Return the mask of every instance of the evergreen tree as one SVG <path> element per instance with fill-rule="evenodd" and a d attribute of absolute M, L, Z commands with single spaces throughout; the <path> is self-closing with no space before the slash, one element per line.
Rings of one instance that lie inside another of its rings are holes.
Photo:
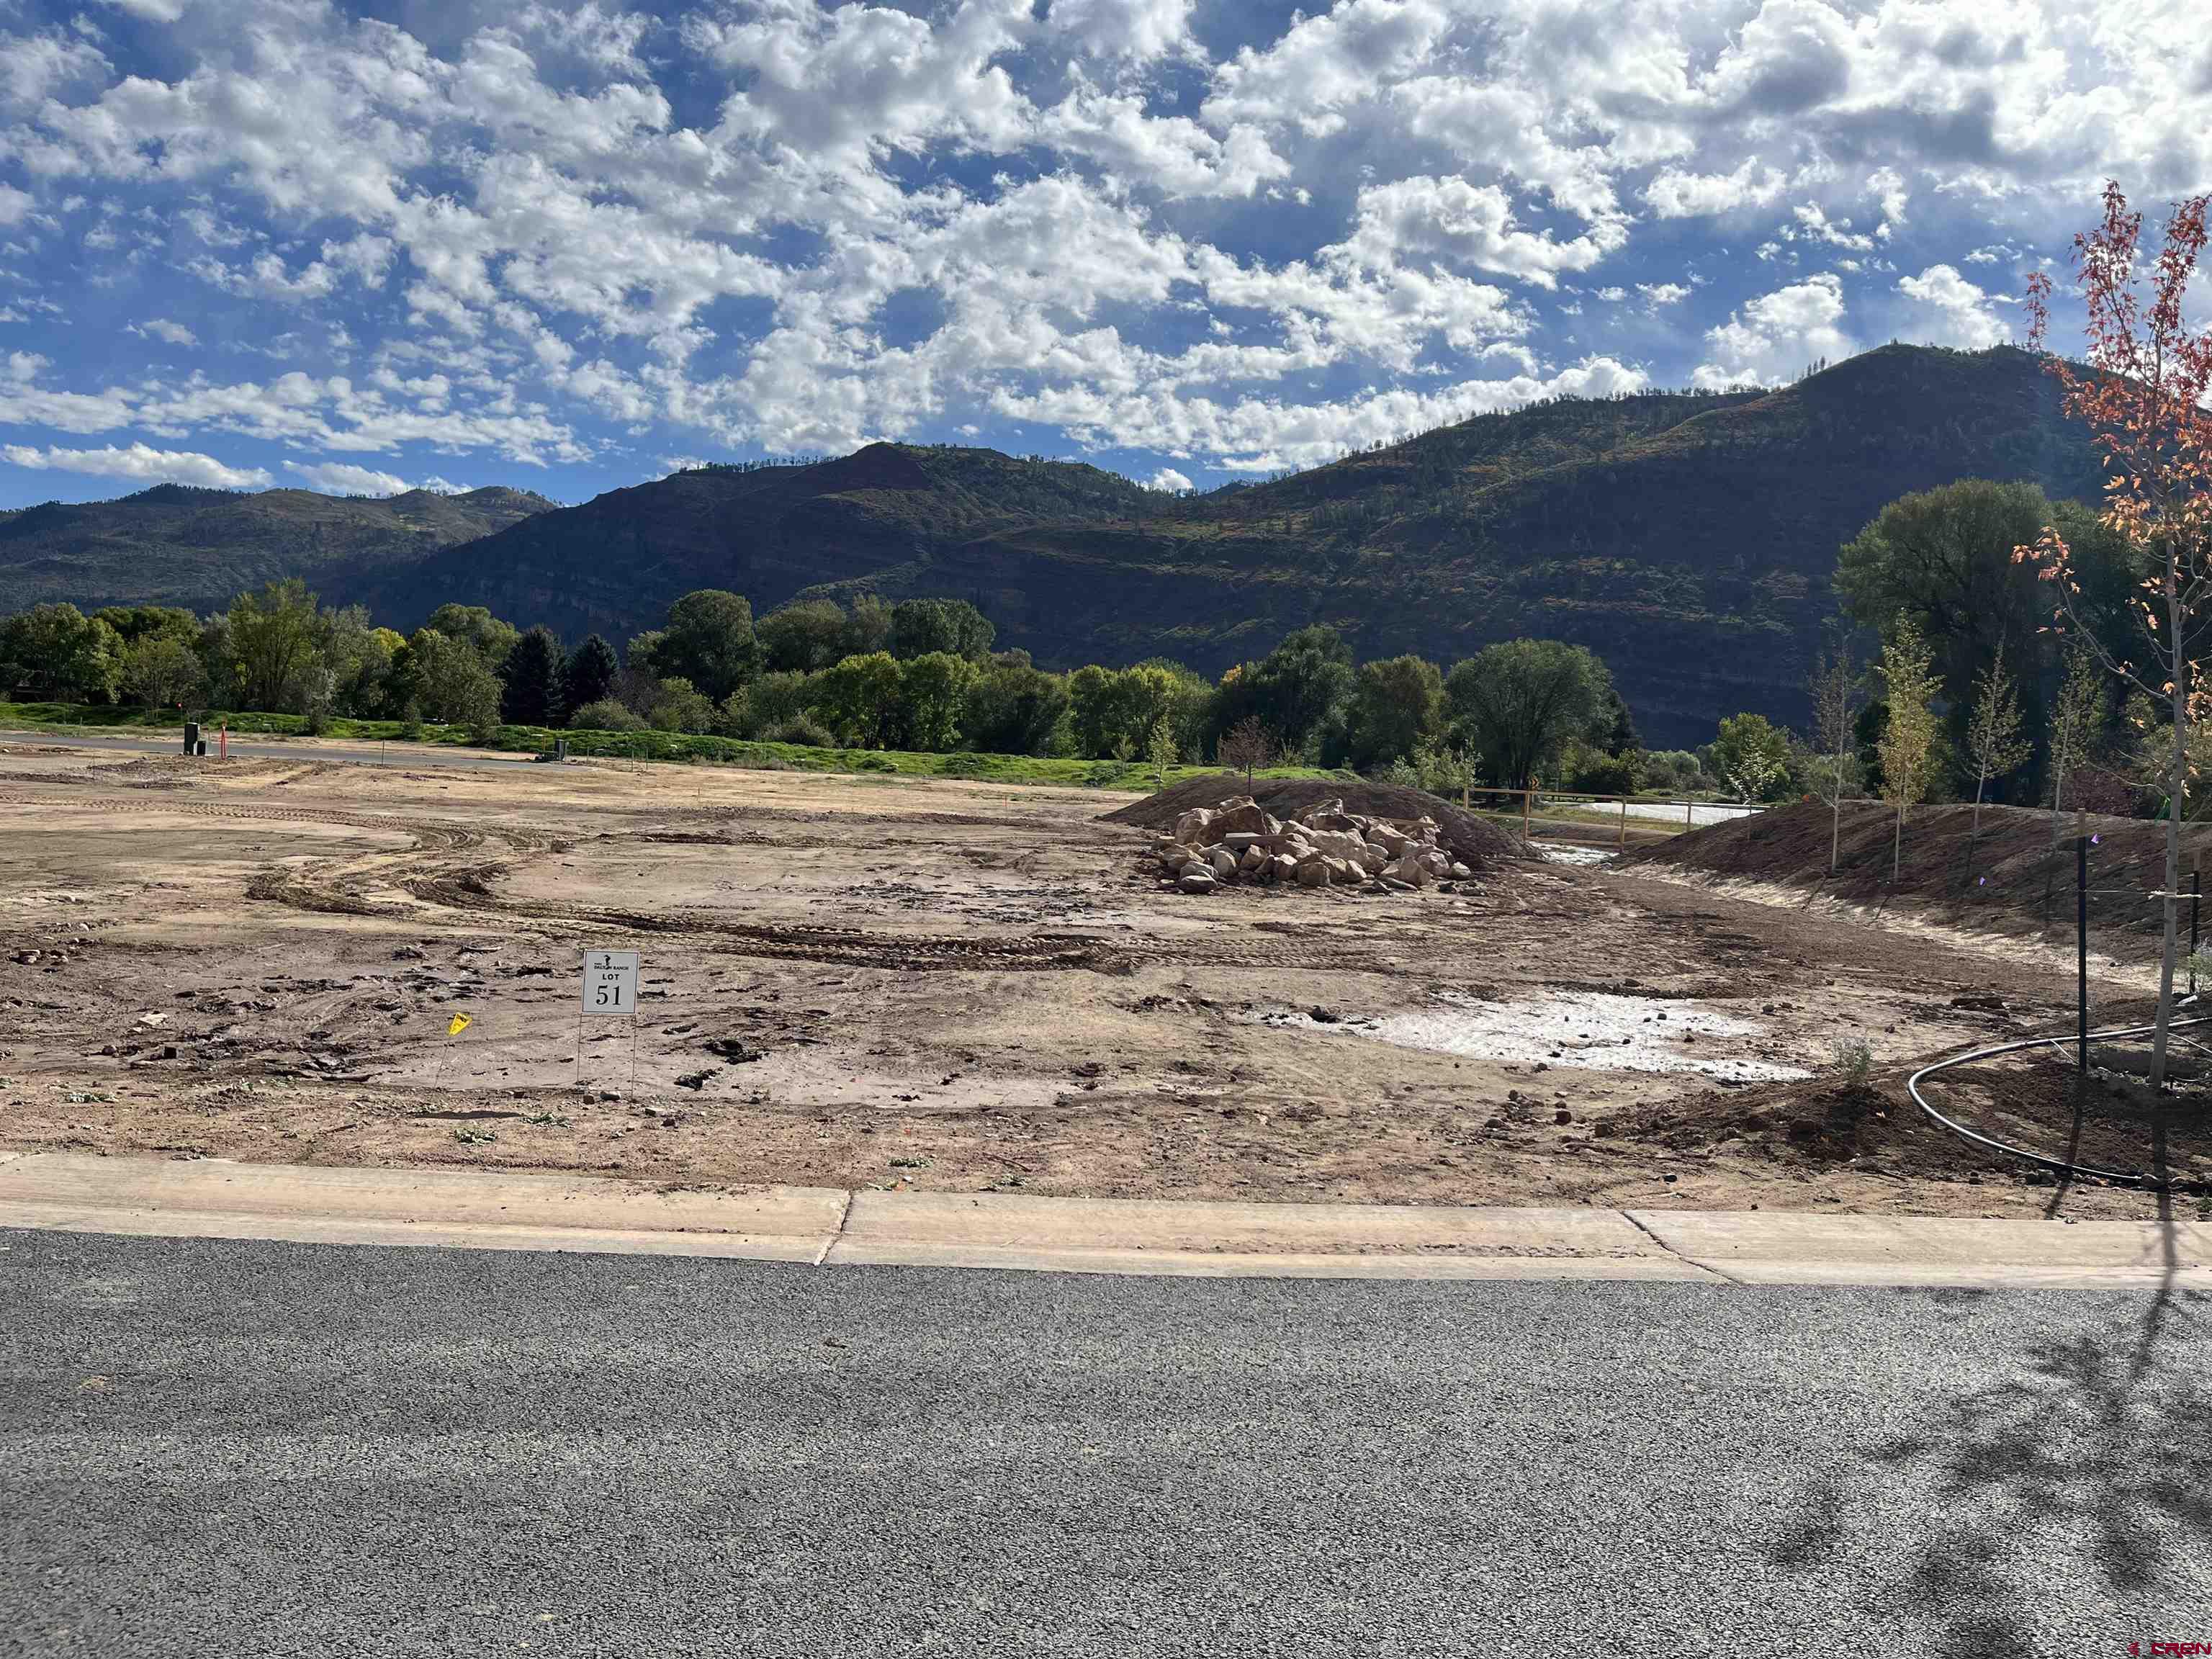
<path fill-rule="evenodd" d="M 562 677 L 563 718 L 579 708 L 608 700 L 613 694 L 621 665 L 612 646 L 596 632 L 586 638 L 568 659 Z"/>
<path fill-rule="evenodd" d="M 541 726 L 556 724 L 562 715 L 563 661 L 559 641 L 550 629 L 541 625 L 526 630 L 510 650 L 501 669 L 502 718 L 510 724 Z"/>

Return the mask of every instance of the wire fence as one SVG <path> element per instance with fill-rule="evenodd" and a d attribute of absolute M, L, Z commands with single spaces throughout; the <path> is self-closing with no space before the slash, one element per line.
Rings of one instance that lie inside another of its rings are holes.
<path fill-rule="evenodd" d="M 1517 822 L 1523 839 L 1540 847 L 1547 842 L 1583 848 L 1611 846 L 1615 852 L 1625 850 L 1632 840 L 1656 840 L 1691 829 L 1729 822 L 1765 811 L 1761 805 L 1638 795 L 1607 794 L 1545 789 L 1465 786 L 1461 792 L 1463 808 Z"/>

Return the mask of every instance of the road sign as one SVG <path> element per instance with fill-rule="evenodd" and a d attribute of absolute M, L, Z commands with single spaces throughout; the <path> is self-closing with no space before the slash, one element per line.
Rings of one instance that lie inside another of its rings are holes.
<path fill-rule="evenodd" d="M 592 951 L 584 953 L 581 975 L 580 1005 L 583 1014 L 634 1018 L 636 1013 L 640 970 L 639 951 Z"/>

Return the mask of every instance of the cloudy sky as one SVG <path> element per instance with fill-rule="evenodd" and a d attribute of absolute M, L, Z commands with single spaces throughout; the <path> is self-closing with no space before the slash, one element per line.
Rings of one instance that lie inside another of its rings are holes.
<path fill-rule="evenodd" d="M 1552 393 L 1773 380 L 1893 337 L 1978 347 L 2014 334 L 2023 275 L 2087 221 L 2107 173 L 2153 205 L 2212 181 L 2212 40 L 2203 0 L 1348 0 L 1305 14 L 1232 0 L 963 0 L 830 6 L 810 0 L 0 0 L 0 506 L 115 495 L 158 480 L 360 492 L 514 482 L 571 501 L 696 460 L 823 454 L 884 436 L 1088 458 L 1146 481 L 1207 487 Z"/>

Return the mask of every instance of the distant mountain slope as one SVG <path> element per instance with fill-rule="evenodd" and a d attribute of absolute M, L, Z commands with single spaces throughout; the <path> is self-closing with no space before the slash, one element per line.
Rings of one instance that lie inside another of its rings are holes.
<path fill-rule="evenodd" d="M 1310 621 L 1343 628 L 1364 657 L 1414 650 L 1447 665 L 1492 641 L 1532 633 L 1585 642 L 1607 659 L 1649 741 L 1672 747 L 1709 739 L 1717 716 L 1745 708 L 1802 720 L 1808 663 L 1826 617 L 1836 550 L 1896 495 L 1971 476 L 2035 479 L 2054 495 L 2094 495 L 2100 479 L 2085 434 L 2061 420 L 2050 380 L 2027 354 L 1889 346 L 1774 391 L 1554 402 L 1467 422 L 1288 478 L 1189 499 L 1170 499 L 1089 465 L 1013 459 L 988 450 L 879 445 L 817 465 L 700 469 L 519 520 L 494 533 L 402 559 L 374 544 L 317 567 L 326 596 L 369 601 L 381 619 L 410 626 L 447 599 L 486 605 L 520 623 L 547 622 L 572 640 L 593 629 L 619 641 L 658 622 L 670 599 L 704 585 L 740 591 L 762 611 L 808 592 L 967 597 L 1048 666 L 1170 655 L 1215 673 Z"/>
<path fill-rule="evenodd" d="M 932 589 L 974 596 L 1008 637 L 1048 660 L 1126 660 L 1160 652 L 1215 671 L 1304 622 L 1330 621 L 1352 635 L 1363 656 L 1413 650 L 1446 664 L 1498 639 L 1538 634 L 1586 643 L 1607 659 L 1649 741 L 1670 746 L 1709 739 L 1718 715 L 1747 708 L 1802 721 L 1808 665 L 1833 602 L 1829 586 L 1838 548 L 1895 496 L 1971 476 L 2034 479 L 2054 496 L 2094 497 L 2101 478 L 2085 433 L 2062 420 L 2051 380 L 2027 354 L 1892 347 L 1868 353 L 1783 390 L 1706 399 L 1658 395 L 1601 403 L 1563 403 L 1479 419 L 1290 479 L 1189 503 L 1144 525 L 1036 526 L 933 554 L 929 562 L 874 572 L 871 585 L 892 596 Z"/>
<path fill-rule="evenodd" d="M 1116 474 L 1080 464 L 1018 459 L 990 450 L 874 444 L 842 459 L 802 466 L 704 467 L 607 494 L 397 571 L 356 566 L 347 584 L 378 611 L 411 623 L 446 600 L 489 605 L 503 616 L 550 624 L 572 639 L 595 629 L 617 640 L 657 623 L 671 599 L 696 588 L 717 586 L 747 594 L 763 611 L 813 586 L 866 580 L 886 568 L 911 573 L 925 586 L 936 553 L 1034 526 L 1103 523 L 1165 505 L 1165 499 Z"/>
<path fill-rule="evenodd" d="M 84 606 L 154 601 L 204 611 L 225 606 L 234 593 L 272 579 L 300 574 L 319 582 L 337 565 L 401 567 L 441 548 L 485 536 L 556 505 L 528 491 L 496 486 L 453 495 L 417 490 L 380 500 L 335 497 L 294 489 L 248 494 L 165 483 L 117 501 L 77 505 L 52 503 L 0 514 L 0 611 L 58 599 Z"/>

